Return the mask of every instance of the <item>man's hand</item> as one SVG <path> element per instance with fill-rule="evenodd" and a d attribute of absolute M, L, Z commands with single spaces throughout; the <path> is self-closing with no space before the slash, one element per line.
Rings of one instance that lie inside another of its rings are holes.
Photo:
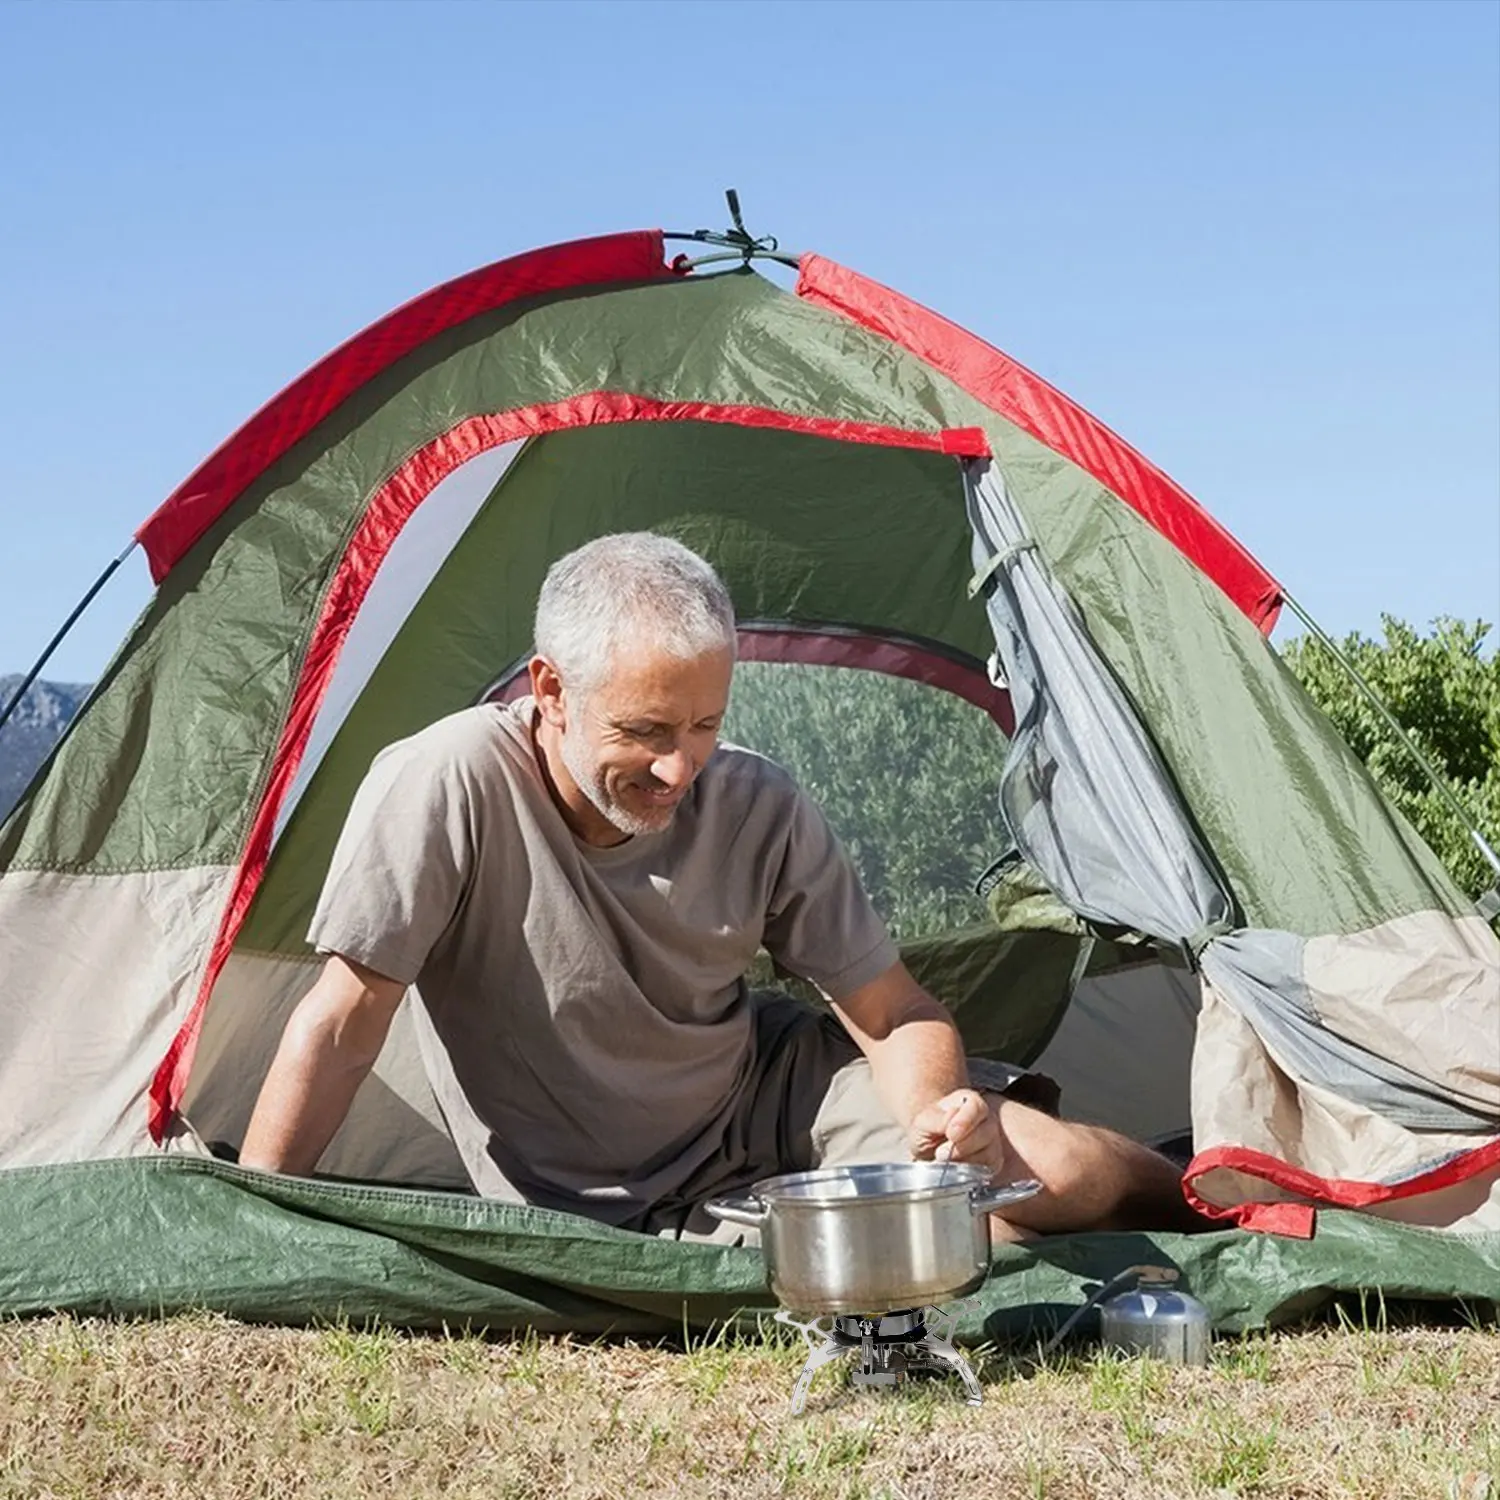
<path fill-rule="evenodd" d="M 979 1092 L 966 1088 L 949 1093 L 919 1112 L 912 1122 L 909 1133 L 914 1159 L 971 1163 L 986 1166 L 998 1175 L 1004 1167 L 1007 1153 L 996 1113 Z"/>
<path fill-rule="evenodd" d="M 967 1068 L 959 1033 L 946 1009 L 922 989 L 899 961 L 881 976 L 834 1006 L 844 1025 L 869 1060 L 876 1087 L 898 1121 L 903 1122 L 914 1158 L 983 1164 L 998 1175 L 1005 1167 L 1008 1151 L 995 1112 L 978 1091 L 966 1086 Z"/>

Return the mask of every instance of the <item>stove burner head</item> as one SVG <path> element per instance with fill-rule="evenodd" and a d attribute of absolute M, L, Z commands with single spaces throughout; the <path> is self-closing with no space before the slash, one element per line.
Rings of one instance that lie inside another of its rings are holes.
<path fill-rule="evenodd" d="M 857 1315 L 838 1315 L 833 1318 L 833 1336 L 860 1342 L 867 1335 L 874 1337 L 877 1342 L 906 1341 L 919 1341 L 927 1336 L 923 1309 L 897 1311 L 869 1317 Z"/>

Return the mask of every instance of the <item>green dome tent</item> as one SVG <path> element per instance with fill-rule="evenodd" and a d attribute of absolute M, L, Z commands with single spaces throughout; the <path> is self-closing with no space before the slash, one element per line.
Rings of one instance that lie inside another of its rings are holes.
<path fill-rule="evenodd" d="M 756 1251 L 668 1243 L 470 1196 L 402 1018 L 314 1180 L 267 1179 L 214 1158 L 209 1143 L 237 1144 L 282 1024 L 318 968 L 302 936 L 349 799 L 376 749 L 460 707 L 509 691 L 527 654 L 534 595 L 551 560 L 598 533 L 639 528 L 671 532 L 711 559 L 735 596 L 744 660 L 849 668 L 926 683 L 990 716 L 1009 856 L 993 873 L 996 924 L 923 938 L 910 957 L 977 1049 L 1023 1057 L 1062 1082 L 1067 1111 L 1156 1137 L 1192 1130 L 1189 1195 L 1235 1230 L 1160 1243 L 1228 1327 L 1268 1318 L 1319 1288 L 1375 1284 L 1433 1295 L 1500 1293 L 1500 953 L 1493 934 L 1284 669 L 1266 640 L 1282 598 L 1276 582 L 1183 491 L 1085 412 L 1001 353 L 904 298 L 814 254 L 800 257 L 792 294 L 743 264 L 704 274 L 645 231 L 562 245 L 502 261 L 420 296 L 333 352 L 252 418 L 139 529 L 158 591 L 69 732 L 0 834 L 0 1211 L 25 1229 L 0 1248 L 0 1311 L 215 1306 L 248 1317 L 382 1316 L 398 1322 L 652 1330 L 767 1303 Z M 1138 1237 L 1089 1235 L 1004 1253 L 967 1326 L 1074 1296 L 1078 1280 L 1142 1258 Z M 1150 940 L 1143 962 L 1110 940 L 1127 931 Z"/>

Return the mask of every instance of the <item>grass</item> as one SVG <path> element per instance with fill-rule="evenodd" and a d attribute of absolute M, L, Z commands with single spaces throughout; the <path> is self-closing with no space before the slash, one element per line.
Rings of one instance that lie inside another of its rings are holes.
<path fill-rule="evenodd" d="M 1295 1332 L 1218 1341 L 1209 1368 L 1179 1369 L 1094 1350 L 1053 1355 L 990 1347 L 968 1354 L 987 1391 L 983 1408 L 965 1406 L 956 1379 L 925 1380 L 874 1391 L 850 1385 L 845 1364 L 820 1371 L 802 1419 L 786 1409 L 806 1352 L 801 1338 L 767 1321 L 762 1338 L 720 1332 L 673 1348 L 536 1336 L 493 1341 L 456 1331 L 436 1338 L 338 1327 L 309 1330 L 247 1327 L 213 1315 L 134 1323 L 54 1318 L 0 1324 L 0 1500 L 221 1500 L 293 1496 L 617 1500 L 626 1496 L 683 1496 L 717 1500 L 957 1500 L 976 1495 L 1044 1500 L 1224 1500 L 1228 1497 L 1356 1497 L 1360 1500 L 1500 1500 L 1500 1332 L 1486 1325 L 1397 1328 L 1374 1306 Z"/>

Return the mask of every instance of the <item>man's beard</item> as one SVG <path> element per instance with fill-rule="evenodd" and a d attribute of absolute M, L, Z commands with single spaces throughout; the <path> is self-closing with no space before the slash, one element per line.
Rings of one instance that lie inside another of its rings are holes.
<path fill-rule="evenodd" d="M 590 756 L 582 735 L 564 731 L 560 738 L 560 749 L 563 762 L 576 785 L 594 807 L 613 827 L 630 836 L 642 836 L 661 832 L 670 825 L 677 805 L 665 807 L 650 815 L 636 814 L 620 804 L 609 792 L 604 771 Z"/>

